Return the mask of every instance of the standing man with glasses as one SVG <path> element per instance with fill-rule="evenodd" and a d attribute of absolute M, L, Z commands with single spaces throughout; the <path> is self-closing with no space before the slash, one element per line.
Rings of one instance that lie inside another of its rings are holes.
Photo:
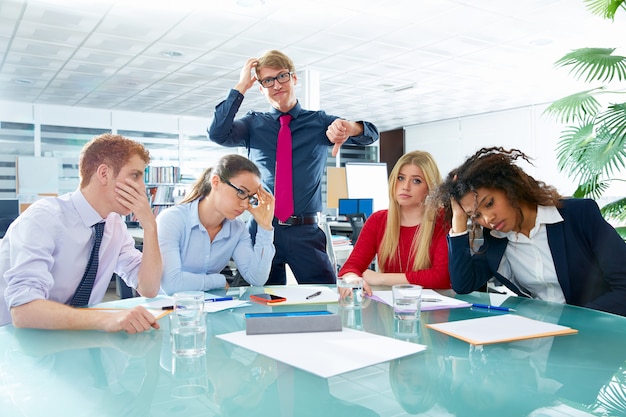
<path fill-rule="evenodd" d="M 371 123 L 362 121 L 356 122 L 346 120 L 327 114 L 323 111 L 304 110 L 296 98 L 295 89 L 298 79 L 293 61 L 280 51 L 271 50 L 259 58 L 251 58 L 243 65 L 238 83 L 225 100 L 216 106 L 214 117 L 209 129 L 209 137 L 213 142 L 230 147 L 243 146 L 248 149 L 248 156 L 260 167 L 264 187 L 274 192 L 276 203 L 274 224 L 275 230 L 274 240 L 276 251 L 268 284 L 286 284 L 285 263 L 289 265 L 299 283 L 335 283 L 336 275 L 327 255 L 325 234 L 318 226 L 319 212 L 323 209 L 321 187 L 329 146 L 333 146 L 332 156 L 336 156 L 341 144 L 369 145 L 380 137 L 377 128 Z M 271 106 L 268 112 L 250 112 L 235 121 L 235 116 L 244 98 L 244 94 L 254 85 L 257 80 L 260 85 L 259 89 Z M 258 228 L 253 219 L 250 223 L 250 233 L 254 237 Z"/>

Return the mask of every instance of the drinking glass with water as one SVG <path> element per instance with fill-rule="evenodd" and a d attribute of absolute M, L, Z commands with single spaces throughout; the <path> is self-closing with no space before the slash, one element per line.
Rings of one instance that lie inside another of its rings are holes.
<path fill-rule="evenodd" d="M 206 353 L 206 333 L 207 335 L 205 316 L 203 311 L 205 294 L 201 291 L 187 291 L 174 294 L 174 309 L 170 317 L 170 327 L 172 348 L 172 352 L 177 355 L 190 356 L 200 355 Z"/>

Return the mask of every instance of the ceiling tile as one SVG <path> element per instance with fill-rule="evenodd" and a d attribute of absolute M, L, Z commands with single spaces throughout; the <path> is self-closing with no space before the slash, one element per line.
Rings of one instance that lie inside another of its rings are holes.
<path fill-rule="evenodd" d="M 530 104 L 544 103 L 586 87 L 582 83 L 572 79 L 564 69 L 555 69 L 553 63 L 571 49 L 585 46 L 619 47 L 624 34 L 623 23 L 602 20 L 586 10 L 583 2 L 560 0 L 400 0 L 299 0 L 296 4 L 268 0 L 263 8 L 238 8 L 234 2 L 198 2 L 153 0 L 147 8 L 137 2 L 104 0 L 55 4 L 51 0 L 41 1 L 3 0 L 0 6 L 0 88 L 4 100 L 97 107 L 115 110 L 148 111 L 211 118 L 215 107 L 236 84 L 245 61 L 270 49 L 281 49 L 292 58 L 301 77 L 297 93 L 302 96 L 303 70 L 313 70 L 319 73 L 321 108 L 337 116 L 375 121 L 381 130 Z M 246 93 L 238 116 L 250 110 L 266 111 L 269 105 L 256 86 Z M 162 52 L 181 52 L 181 57 L 164 56 Z"/>

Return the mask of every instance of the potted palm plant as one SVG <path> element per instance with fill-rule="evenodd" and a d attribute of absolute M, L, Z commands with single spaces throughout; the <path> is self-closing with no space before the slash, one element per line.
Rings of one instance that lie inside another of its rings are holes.
<path fill-rule="evenodd" d="M 619 173 L 626 167 L 626 103 L 624 99 L 626 92 L 626 57 L 613 54 L 616 48 L 582 48 L 571 51 L 555 63 L 555 67 L 568 67 L 571 75 L 588 83 L 597 83 L 604 84 L 562 98 L 552 103 L 544 112 L 554 117 L 567 126 L 563 129 L 557 148 L 558 165 L 560 170 L 576 180 L 579 185 L 573 197 L 601 198 L 613 181 L 626 181 Z M 601 210 L 605 218 L 613 220 L 620 235 L 626 239 L 626 195 L 603 206 Z M 626 10 L 625 0 L 583 0 L 590 11 L 604 18 L 614 20 L 617 10 Z M 623 89 L 610 89 L 605 85 L 614 81 L 625 84 Z"/>

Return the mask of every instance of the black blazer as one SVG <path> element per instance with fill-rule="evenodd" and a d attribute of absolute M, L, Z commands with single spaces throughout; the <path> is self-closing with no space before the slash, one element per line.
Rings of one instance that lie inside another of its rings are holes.
<path fill-rule="evenodd" d="M 626 316 L 626 243 L 609 223 L 604 220 L 595 201 L 588 199 L 564 199 L 562 208 L 558 209 L 564 221 L 558 223 L 546 225 L 548 241 L 559 282 L 567 303 Z M 515 285 L 508 279 L 497 272 L 508 242 L 507 238 L 497 238 L 491 235 L 490 229 L 484 229 L 484 243 L 479 252 L 472 255 L 469 248 L 469 234 L 453 237 L 448 236 L 449 258 L 449 265 L 452 288 L 459 293 L 468 293 L 481 287 L 493 276 L 518 295 L 529 296 L 529 291 Z"/>

